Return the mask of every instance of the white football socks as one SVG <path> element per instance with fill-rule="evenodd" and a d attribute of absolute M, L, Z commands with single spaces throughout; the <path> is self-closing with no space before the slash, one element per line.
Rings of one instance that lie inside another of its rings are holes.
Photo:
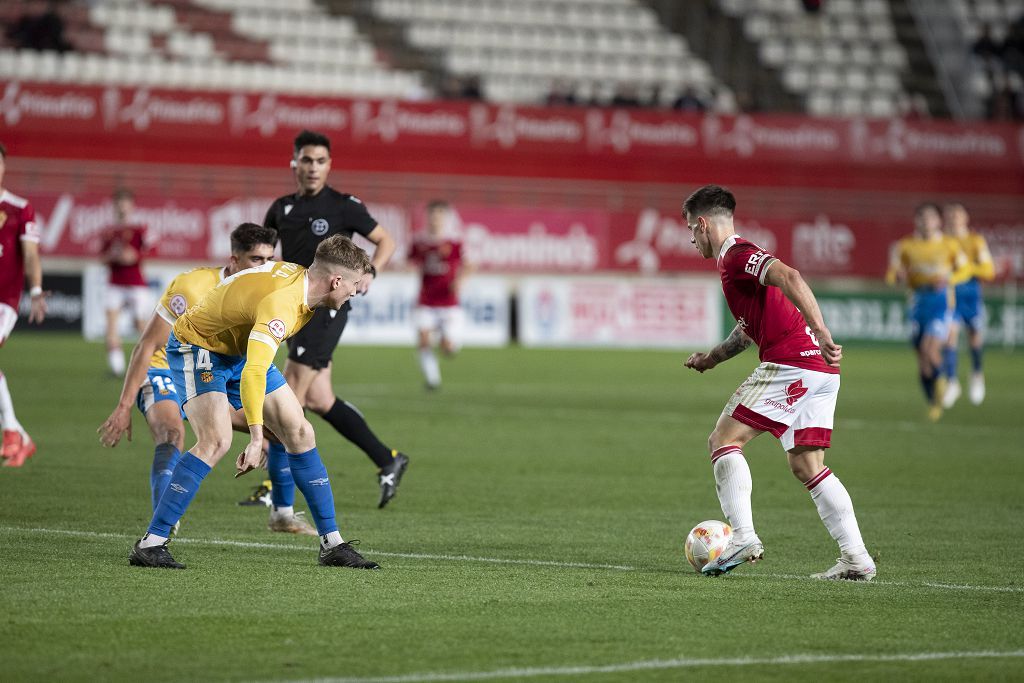
<path fill-rule="evenodd" d="M 124 375 L 126 365 L 123 351 L 120 347 L 115 349 L 109 349 L 107 353 L 108 365 L 112 372 L 119 377 Z"/>
<path fill-rule="evenodd" d="M 829 468 L 825 467 L 822 471 L 804 483 L 816 506 L 820 517 L 833 539 L 837 541 L 843 558 L 856 564 L 873 563 L 865 548 L 856 518 L 851 499 L 845 487 Z"/>
<path fill-rule="evenodd" d="M 344 543 L 339 531 L 333 531 L 321 536 L 321 544 L 324 549 L 329 549 Z"/>
<path fill-rule="evenodd" d="M 0 424 L 4 430 L 12 430 L 24 433 L 24 431 L 16 418 L 12 400 L 9 391 L 5 375 L 0 371 Z"/>
<path fill-rule="evenodd" d="M 433 350 L 429 348 L 419 350 L 419 364 L 427 384 L 432 387 L 436 387 L 440 385 L 441 381 L 441 375 L 438 360 Z"/>
<path fill-rule="evenodd" d="M 716 487 L 722 510 L 733 530 L 734 543 L 749 542 L 757 539 L 753 524 L 751 502 L 752 480 L 750 470 L 741 449 L 737 446 L 725 446 L 714 451 L 711 458 L 713 464 Z"/>
<path fill-rule="evenodd" d="M 168 538 L 149 533 L 147 533 L 142 538 L 139 543 L 140 548 L 147 548 L 161 545 L 167 542 Z"/>

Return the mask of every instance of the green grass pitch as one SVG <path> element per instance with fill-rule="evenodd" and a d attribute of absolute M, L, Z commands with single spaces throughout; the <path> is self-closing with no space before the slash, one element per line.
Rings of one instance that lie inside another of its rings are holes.
<path fill-rule="evenodd" d="M 362 539 L 362 551 L 382 564 L 380 573 L 317 567 L 315 540 L 269 533 L 264 509 L 236 506 L 258 481 L 255 473 L 234 481 L 231 461 L 243 438 L 206 481 L 171 548 L 186 572 L 129 568 L 126 552 L 150 519 L 148 477 L 152 445 L 142 419 L 135 414 L 135 441 L 105 451 L 94 433 L 116 400 L 120 384 L 104 375 L 103 350 L 74 336 L 44 335 L 20 329 L 0 352 L 20 419 L 36 438 L 40 452 L 22 469 L 0 469 L 0 680 L 513 680 L 670 681 L 719 677 L 765 680 L 907 680 L 1024 679 L 1024 422 L 1021 418 L 1024 356 L 993 349 L 987 356 L 989 398 L 980 409 L 963 400 L 937 424 L 926 423 L 910 348 L 848 347 L 830 464 L 851 492 L 869 549 L 878 555 L 879 579 L 873 584 L 820 583 L 804 577 L 831 565 L 837 553 L 804 489 L 789 473 L 777 442 L 764 435 L 746 449 L 754 477 L 754 517 L 767 550 L 765 561 L 714 580 L 698 576 L 686 565 L 681 545 L 691 525 L 720 517 L 705 439 L 728 395 L 757 363 L 753 350 L 702 376 L 682 368 L 686 352 L 467 350 L 443 367 L 446 385 L 437 395 L 423 392 L 412 349 L 341 348 L 335 357 L 338 392 L 361 408 L 381 437 L 413 457 L 398 496 L 385 511 L 375 509 L 378 490 L 369 460 L 314 417 L 319 446 L 332 478 L 344 537 Z"/>

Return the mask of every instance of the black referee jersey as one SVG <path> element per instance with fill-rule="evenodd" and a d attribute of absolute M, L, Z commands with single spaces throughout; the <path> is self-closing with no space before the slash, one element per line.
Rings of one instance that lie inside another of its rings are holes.
<path fill-rule="evenodd" d="M 332 235 L 341 234 L 350 238 L 356 233 L 367 236 L 377 225 L 362 202 L 355 196 L 339 192 L 326 185 L 317 195 L 310 197 L 298 194 L 291 194 L 278 198 L 269 208 L 264 220 L 264 226 L 276 229 L 282 248 L 282 260 L 309 267 L 313 261 L 316 249 L 320 242 Z"/>

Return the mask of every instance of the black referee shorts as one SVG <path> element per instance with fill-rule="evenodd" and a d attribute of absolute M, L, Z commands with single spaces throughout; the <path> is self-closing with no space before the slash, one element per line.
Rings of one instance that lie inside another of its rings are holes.
<path fill-rule="evenodd" d="M 316 309 L 311 320 L 294 336 L 287 340 L 289 352 L 287 357 L 291 361 L 305 365 L 315 370 L 326 368 L 330 364 L 332 356 L 347 322 L 349 305 L 347 304 L 337 311 L 326 308 Z"/>

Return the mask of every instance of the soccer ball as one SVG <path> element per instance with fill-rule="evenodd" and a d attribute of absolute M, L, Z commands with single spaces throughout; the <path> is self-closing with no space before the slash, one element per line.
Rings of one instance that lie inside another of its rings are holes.
<path fill-rule="evenodd" d="M 700 523 L 691 530 L 685 541 L 685 554 L 688 562 L 699 573 L 703 566 L 718 557 L 724 550 L 731 539 L 732 529 L 728 524 L 717 520 L 708 520 Z"/>

